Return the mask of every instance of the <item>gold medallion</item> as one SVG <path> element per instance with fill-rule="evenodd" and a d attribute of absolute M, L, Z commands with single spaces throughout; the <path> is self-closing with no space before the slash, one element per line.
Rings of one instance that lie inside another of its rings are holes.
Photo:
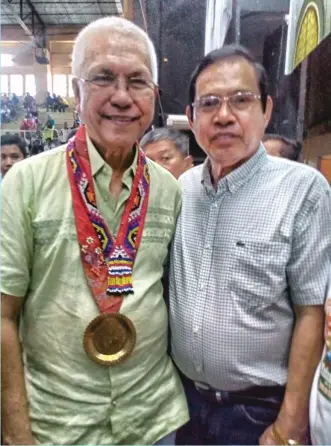
<path fill-rule="evenodd" d="M 90 322 L 84 333 L 84 348 L 88 356 L 94 361 L 100 365 L 111 366 L 119 364 L 126 360 L 133 350 L 136 342 L 136 331 L 132 322 L 127 317 L 122 314 L 116 313 L 102 313 Z"/>

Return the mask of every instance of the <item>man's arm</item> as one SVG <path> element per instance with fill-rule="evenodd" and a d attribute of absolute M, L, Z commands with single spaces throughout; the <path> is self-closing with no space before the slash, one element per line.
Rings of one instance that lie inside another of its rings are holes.
<path fill-rule="evenodd" d="M 32 436 L 29 415 L 27 396 L 25 385 L 22 354 L 18 331 L 18 318 L 23 302 L 23 298 L 2 294 L 1 297 L 1 393 L 2 418 L 2 435 L 4 444 L 29 445 L 36 444 Z"/>
<path fill-rule="evenodd" d="M 281 409 L 275 424 L 277 430 L 285 440 L 292 439 L 296 441 L 300 444 L 307 444 L 307 440 L 309 412 L 309 400 L 311 387 L 315 371 L 320 360 L 323 344 L 324 311 L 322 305 L 310 306 L 301 306 L 295 305 L 294 309 L 296 317 L 296 321 L 291 344 L 288 371 L 288 378 L 285 395 Z M 274 437 L 272 425 L 264 433 L 260 439 L 260 444 L 279 444 L 279 439 Z"/>

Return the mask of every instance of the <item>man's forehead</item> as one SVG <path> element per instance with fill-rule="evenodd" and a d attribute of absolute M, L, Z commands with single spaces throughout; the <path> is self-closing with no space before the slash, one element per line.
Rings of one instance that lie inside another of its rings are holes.
<path fill-rule="evenodd" d="M 215 62 L 206 67 L 199 75 L 197 79 L 197 90 L 199 86 L 203 86 L 211 82 L 224 82 L 228 83 L 230 79 L 239 83 L 248 84 L 253 86 L 258 85 L 258 81 L 256 71 L 253 65 L 244 58 L 242 57 L 232 57 L 224 59 Z"/>
<path fill-rule="evenodd" d="M 162 140 L 151 142 L 146 146 L 146 151 L 150 150 L 151 151 L 164 151 L 176 149 L 176 147 L 174 143 L 171 139 L 162 139 Z"/>
<path fill-rule="evenodd" d="M 15 144 L 6 144 L 1 146 L 1 152 L 7 152 L 5 153 L 14 152 L 21 152 L 20 148 Z"/>
<path fill-rule="evenodd" d="M 121 57 L 124 58 L 134 55 L 141 57 L 141 62 L 150 69 L 150 63 L 148 50 L 144 43 L 130 36 L 123 36 L 116 34 L 113 36 L 107 36 L 97 35 L 96 39 L 93 39 L 93 43 L 89 45 L 85 52 L 84 63 L 85 67 L 87 67 L 93 63 L 98 57 L 104 57 L 104 63 L 107 64 L 107 56 Z"/>

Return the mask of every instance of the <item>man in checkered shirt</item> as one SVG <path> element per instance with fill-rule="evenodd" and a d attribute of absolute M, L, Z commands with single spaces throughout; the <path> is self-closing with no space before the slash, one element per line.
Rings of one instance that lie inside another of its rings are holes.
<path fill-rule="evenodd" d="M 323 327 L 323 304 L 326 294 L 331 246 L 331 214 L 330 187 L 320 173 L 307 166 L 267 155 L 261 140 L 272 113 L 272 100 L 268 94 L 265 70 L 245 48 L 236 46 L 226 46 L 205 56 L 193 74 L 190 86 L 190 104 L 187 108 L 187 114 L 197 141 L 208 156 L 204 164 L 187 171 L 180 178 L 183 194 L 183 203 L 173 244 L 170 280 L 170 316 L 173 358 L 181 371 L 190 409 L 191 421 L 177 433 L 177 444 L 308 444 L 308 403 L 313 376 L 321 354 Z"/>

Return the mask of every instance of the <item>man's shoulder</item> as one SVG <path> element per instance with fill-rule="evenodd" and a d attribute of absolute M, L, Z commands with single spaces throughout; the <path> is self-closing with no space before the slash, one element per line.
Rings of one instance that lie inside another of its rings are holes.
<path fill-rule="evenodd" d="M 330 186 L 327 181 L 325 177 L 315 168 L 306 164 L 268 155 L 267 171 L 274 172 L 275 176 L 278 176 L 281 181 L 282 177 L 281 172 L 285 175 L 290 175 L 291 181 L 293 182 L 293 186 L 297 186 L 299 185 L 307 189 L 314 187 L 321 188 L 326 190 L 330 190 Z"/>
<path fill-rule="evenodd" d="M 170 191 L 175 191 L 180 189 L 179 183 L 173 175 L 161 166 L 155 162 L 148 158 L 147 159 L 151 178 L 151 182 L 155 181 L 160 188 L 165 188 Z"/>
<path fill-rule="evenodd" d="M 51 174 L 57 176 L 58 176 L 66 172 L 65 163 L 65 156 L 66 144 L 65 144 L 54 149 L 31 156 L 15 164 L 6 175 L 4 183 L 13 183 L 20 177 L 25 186 L 30 182 L 36 184 L 38 183 L 38 179 L 42 181 L 42 179 Z"/>
<path fill-rule="evenodd" d="M 204 164 L 203 163 L 191 168 L 182 174 L 179 179 L 180 183 L 183 184 L 189 183 L 192 184 L 192 181 L 196 180 L 200 180 L 202 179 L 202 175 L 203 169 Z"/>

